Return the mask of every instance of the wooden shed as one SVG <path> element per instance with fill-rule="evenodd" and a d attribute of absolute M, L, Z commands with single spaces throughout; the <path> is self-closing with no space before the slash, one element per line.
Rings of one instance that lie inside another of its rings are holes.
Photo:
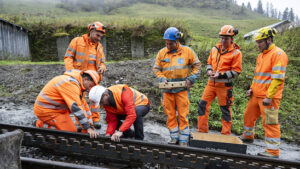
<path fill-rule="evenodd" d="M 30 60 L 31 57 L 29 43 L 28 34 L 29 30 L 21 26 L 14 24 L 3 19 L 0 19 L 0 60 Z"/>

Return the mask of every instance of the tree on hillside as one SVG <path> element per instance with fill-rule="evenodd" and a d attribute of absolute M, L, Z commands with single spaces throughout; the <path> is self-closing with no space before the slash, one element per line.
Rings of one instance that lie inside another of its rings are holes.
<path fill-rule="evenodd" d="M 242 7 L 241 7 L 239 15 L 240 14 L 245 14 L 245 12 L 246 8 L 244 3 L 242 3 Z"/>
<path fill-rule="evenodd" d="M 281 14 L 282 15 L 280 11 L 279 12 L 277 18 L 277 19 L 281 20 L 281 16 L 282 18 Z"/>
<path fill-rule="evenodd" d="M 266 5 L 266 9 L 265 13 L 266 11 L 265 15 L 268 17 L 269 17 L 270 11 L 269 4 L 268 0 Z"/>
<path fill-rule="evenodd" d="M 288 17 L 290 18 L 287 18 L 291 21 L 294 21 L 295 17 L 294 15 L 293 8 L 290 8 L 290 11 Z"/>
<path fill-rule="evenodd" d="M 285 9 L 282 15 L 282 20 L 288 20 L 288 8 L 285 8 Z"/>
<path fill-rule="evenodd" d="M 264 14 L 263 8 L 261 0 L 259 0 L 258 3 L 256 10 L 257 13 Z"/>
<path fill-rule="evenodd" d="M 274 18 L 277 18 L 278 16 L 278 10 L 276 9 L 274 9 Z"/>
<path fill-rule="evenodd" d="M 275 16 L 275 12 L 273 6 L 272 2 L 271 4 L 270 2 L 270 17 L 274 18 Z"/>
<path fill-rule="evenodd" d="M 4 7 L 3 0 L 0 0 L 0 13 L 3 13 L 1 12 L 4 8 L 3 5 Z"/>
<path fill-rule="evenodd" d="M 247 7 L 249 10 L 253 10 L 252 9 L 250 2 L 248 2 Z"/>
<path fill-rule="evenodd" d="M 296 15 L 295 19 L 295 23 L 296 25 L 300 25 L 300 21 L 298 15 Z"/>

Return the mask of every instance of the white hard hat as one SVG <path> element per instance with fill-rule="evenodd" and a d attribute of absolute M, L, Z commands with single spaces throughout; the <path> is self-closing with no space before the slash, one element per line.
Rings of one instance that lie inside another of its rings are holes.
<path fill-rule="evenodd" d="M 92 88 L 89 93 L 89 99 L 92 103 L 94 105 L 97 107 L 99 104 L 101 100 L 101 98 L 103 94 L 106 90 L 106 88 L 102 86 L 98 85 L 97 85 L 93 87 Z"/>

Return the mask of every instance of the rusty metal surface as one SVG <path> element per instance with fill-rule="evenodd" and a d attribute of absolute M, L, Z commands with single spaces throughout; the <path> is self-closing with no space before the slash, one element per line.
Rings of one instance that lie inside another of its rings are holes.
<path fill-rule="evenodd" d="M 44 129 L 4 124 L 0 124 L 1 133 L 17 129 L 22 129 L 24 132 L 23 146 L 27 146 L 38 147 L 55 152 L 64 153 L 70 155 L 79 155 L 89 157 L 100 158 L 123 161 L 131 163 L 152 163 L 171 166 L 190 168 L 235 168 L 300 168 L 300 162 L 254 156 L 242 154 L 225 152 L 221 152 L 190 147 L 181 147 L 172 145 L 158 144 L 134 140 L 121 139 L 120 143 L 112 142 L 109 137 L 100 136 L 99 138 L 91 140 L 87 134 Z"/>

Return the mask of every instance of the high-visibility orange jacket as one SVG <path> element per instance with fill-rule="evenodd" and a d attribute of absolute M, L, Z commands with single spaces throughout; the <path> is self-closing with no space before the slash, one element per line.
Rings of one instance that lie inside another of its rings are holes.
<path fill-rule="evenodd" d="M 160 50 L 157 55 L 156 62 L 152 69 L 154 73 L 161 83 L 162 82 L 166 80 L 169 82 L 184 81 L 188 78 L 193 84 L 199 76 L 201 71 L 201 64 L 198 58 L 198 57 L 192 49 L 186 46 L 184 46 L 179 43 L 178 42 L 178 47 L 176 51 L 169 51 L 166 47 Z M 178 92 L 186 90 L 185 88 L 177 88 L 175 89 L 166 90 L 164 89 L 163 91 L 171 93 L 178 93 Z M 192 67 L 192 71 L 190 72 L 189 66 L 190 67 Z"/>
<path fill-rule="evenodd" d="M 120 126 L 119 131 L 123 132 L 129 129 L 136 119 L 136 114 L 135 107 L 141 105 L 145 105 L 149 104 L 148 98 L 143 94 L 131 88 L 126 85 L 123 84 L 119 85 L 115 85 L 108 88 L 112 93 L 113 95 L 114 100 L 116 104 L 116 107 L 110 106 L 103 106 L 106 111 L 107 115 L 106 118 L 108 125 L 106 133 L 112 135 L 115 131 L 117 127 L 118 119 L 117 120 L 117 115 L 126 115 L 126 117 L 124 123 Z"/>
<path fill-rule="evenodd" d="M 236 77 L 241 73 L 242 69 L 242 54 L 239 49 L 241 48 L 236 44 L 234 42 L 229 48 L 224 51 L 222 51 L 222 46 L 220 42 L 215 46 L 213 47 L 210 53 L 210 55 L 207 61 L 207 71 L 210 70 L 218 72 L 222 74 L 225 74 L 226 76 L 225 78 L 217 79 L 209 79 L 209 81 L 222 82 L 231 81 L 232 78 Z"/>
<path fill-rule="evenodd" d="M 286 69 L 288 62 L 288 58 L 285 52 L 281 49 L 272 44 L 269 48 L 270 49 L 266 50 L 258 55 L 256 62 L 256 67 L 254 73 L 254 78 L 252 82 L 251 88 L 255 97 L 270 98 L 279 98 L 279 100 L 282 96 L 282 92 L 284 87 L 284 82 Z"/>
<path fill-rule="evenodd" d="M 105 62 L 105 58 L 102 45 L 98 42 L 99 43 L 92 43 L 90 39 L 88 34 L 85 34 L 81 37 L 77 37 L 73 39 L 69 45 L 69 46 L 64 57 L 64 59 L 66 70 L 77 69 L 84 71 L 87 70 L 93 70 L 97 71 L 100 67 L 104 70 L 106 69 Z M 100 79 L 102 79 L 102 75 L 100 75 Z"/>
<path fill-rule="evenodd" d="M 78 120 L 86 131 L 90 126 L 87 119 L 85 115 L 85 111 L 84 106 L 81 99 L 83 91 L 86 90 L 82 84 L 82 80 L 81 71 L 75 70 L 71 71 L 66 71 L 63 75 L 57 76 L 48 82 L 39 94 L 34 105 L 34 113 L 38 116 L 50 116 L 54 113 L 61 113 L 72 112 L 78 119 Z"/>

